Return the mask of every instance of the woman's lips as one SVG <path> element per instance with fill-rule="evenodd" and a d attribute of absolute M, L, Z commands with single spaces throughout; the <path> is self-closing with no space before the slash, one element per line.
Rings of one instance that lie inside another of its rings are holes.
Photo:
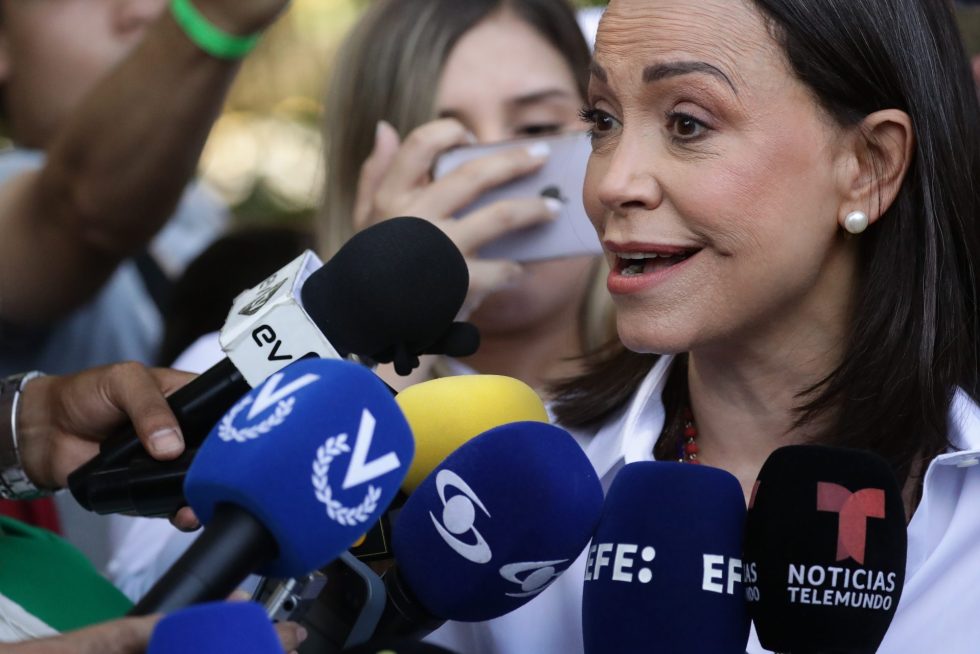
<path fill-rule="evenodd" d="M 607 249 L 616 257 L 607 280 L 607 289 L 614 295 L 630 294 L 641 291 L 664 282 L 685 267 L 687 263 L 699 253 L 700 249 L 692 247 L 657 245 L 647 245 L 638 247 L 633 244 L 606 244 Z"/>

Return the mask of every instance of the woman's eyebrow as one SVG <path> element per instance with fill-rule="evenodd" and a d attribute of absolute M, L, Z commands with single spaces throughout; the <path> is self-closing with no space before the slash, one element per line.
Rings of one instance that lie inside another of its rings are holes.
<path fill-rule="evenodd" d="M 643 73 L 643 82 L 648 83 L 682 75 L 699 73 L 711 75 L 725 82 L 737 96 L 738 91 L 731 79 L 719 68 L 707 62 L 692 60 L 675 61 L 658 63 L 645 67 Z M 590 74 L 603 83 L 608 83 L 608 75 L 604 68 L 594 60 L 590 65 Z"/>
<path fill-rule="evenodd" d="M 643 81 L 647 83 L 663 79 L 689 74 L 701 73 L 713 76 L 723 81 L 738 95 L 738 90 L 728 76 L 719 68 L 706 62 L 693 60 L 682 60 L 654 64 L 646 67 L 643 72 Z"/>

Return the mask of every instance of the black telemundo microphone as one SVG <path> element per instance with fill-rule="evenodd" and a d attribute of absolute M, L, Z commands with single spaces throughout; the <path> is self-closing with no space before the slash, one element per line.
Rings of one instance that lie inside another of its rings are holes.
<path fill-rule="evenodd" d="M 421 218 L 403 217 L 381 222 L 355 235 L 323 266 L 308 252 L 237 299 L 221 332 L 221 344 L 229 356 L 171 395 L 168 401 L 182 429 L 186 450 L 177 460 L 161 462 L 145 453 L 131 426 L 104 441 L 98 455 L 69 475 L 68 483 L 74 497 L 85 508 L 102 514 L 127 512 L 150 516 L 171 514 L 184 503 L 182 488 L 185 474 L 205 436 L 226 411 L 252 387 L 291 362 L 304 357 L 344 358 L 351 355 L 381 363 L 394 362 L 399 374 L 408 374 L 418 363 L 418 354 L 440 353 L 458 357 L 473 353 L 479 345 L 478 333 L 470 324 L 453 322 L 468 290 L 468 271 L 462 254 L 441 230 Z"/>
<path fill-rule="evenodd" d="M 907 545 L 905 514 L 900 490 L 890 465 L 879 456 L 865 451 L 819 446 L 789 446 L 774 451 L 760 471 L 747 516 L 743 574 L 748 605 L 762 646 L 772 651 L 795 654 L 872 654 L 879 646 L 896 611 L 904 583 Z"/>

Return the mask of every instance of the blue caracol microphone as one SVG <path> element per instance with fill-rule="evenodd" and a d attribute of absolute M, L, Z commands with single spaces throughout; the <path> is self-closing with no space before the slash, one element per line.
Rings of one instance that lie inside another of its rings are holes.
<path fill-rule="evenodd" d="M 633 654 L 641 651 L 667 654 L 744 654 L 750 630 L 742 581 L 741 554 L 746 510 L 739 482 L 727 472 L 709 467 L 663 462 L 639 462 L 626 465 L 615 478 L 607 494 L 604 510 L 587 559 L 583 600 L 583 634 L 586 654 Z"/>
<path fill-rule="evenodd" d="M 409 497 L 393 527 L 393 544 L 396 566 L 384 575 L 389 600 L 376 632 L 386 636 L 418 636 L 445 620 L 480 621 L 502 616 L 535 598 L 575 560 L 591 538 L 601 512 L 602 490 L 597 475 L 581 448 L 567 432 L 549 424 L 537 422 L 517 422 L 494 428 L 468 441 L 437 466 Z"/>
<path fill-rule="evenodd" d="M 186 608 L 164 617 L 154 628 L 146 654 L 215 654 L 232 651 L 236 654 L 285 654 L 276 632 L 264 610 L 255 602 L 216 602 Z"/>
<path fill-rule="evenodd" d="M 355 542 L 379 517 L 398 492 L 412 458 L 415 446 L 407 423 L 386 385 L 370 371 L 356 364 L 337 360 L 309 359 L 291 365 L 242 398 L 216 426 L 202 446 L 186 477 L 185 492 L 189 503 L 205 527 L 203 534 L 130 612 L 133 616 L 171 610 L 204 601 L 223 599 L 251 572 L 277 577 L 299 577 L 325 565 Z"/>

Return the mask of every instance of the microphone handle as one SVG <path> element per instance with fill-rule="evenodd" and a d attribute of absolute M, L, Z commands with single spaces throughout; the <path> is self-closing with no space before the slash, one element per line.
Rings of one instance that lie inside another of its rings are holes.
<path fill-rule="evenodd" d="M 240 372 L 227 357 L 169 396 L 168 402 L 179 423 L 188 449 L 196 449 L 203 441 L 214 425 L 250 388 Z M 68 486 L 78 503 L 88 510 L 93 510 L 87 482 L 90 476 L 106 468 L 125 466 L 136 454 L 144 452 L 131 424 L 105 440 L 100 448 L 100 453 L 71 473 L 68 478 Z"/>
<path fill-rule="evenodd" d="M 98 470 L 86 479 L 86 496 L 90 504 L 89 510 L 102 515 L 113 514 L 129 514 L 151 517 L 164 517 L 171 516 L 186 503 L 183 486 L 188 471 L 198 450 L 194 448 L 185 450 L 179 458 L 168 461 L 158 461 L 143 452 L 138 453 L 127 464 Z"/>
<path fill-rule="evenodd" d="M 386 571 L 382 577 L 387 593 L 387 600 L 384 611 L 378 622 L 375 632 L 375 637 L 400 638 L 419 640 L 441 626 L 445 620 L 434 617 L 424 608 L 414 594 L 403 581 L 395 565 Z"/>
<path fill-rule="evenodd" d="M 263 563 L 278 556 L 278 546 L 272 533 L 247 511 L 237 506 L 225 503 L 217 505 L 212 519 L 201 535 L 133 608 L 127 614 L 131 616 L 141 616 L 159 612 L 167 613 L 198 603 L 223 600 L 250 574 Z"/>

